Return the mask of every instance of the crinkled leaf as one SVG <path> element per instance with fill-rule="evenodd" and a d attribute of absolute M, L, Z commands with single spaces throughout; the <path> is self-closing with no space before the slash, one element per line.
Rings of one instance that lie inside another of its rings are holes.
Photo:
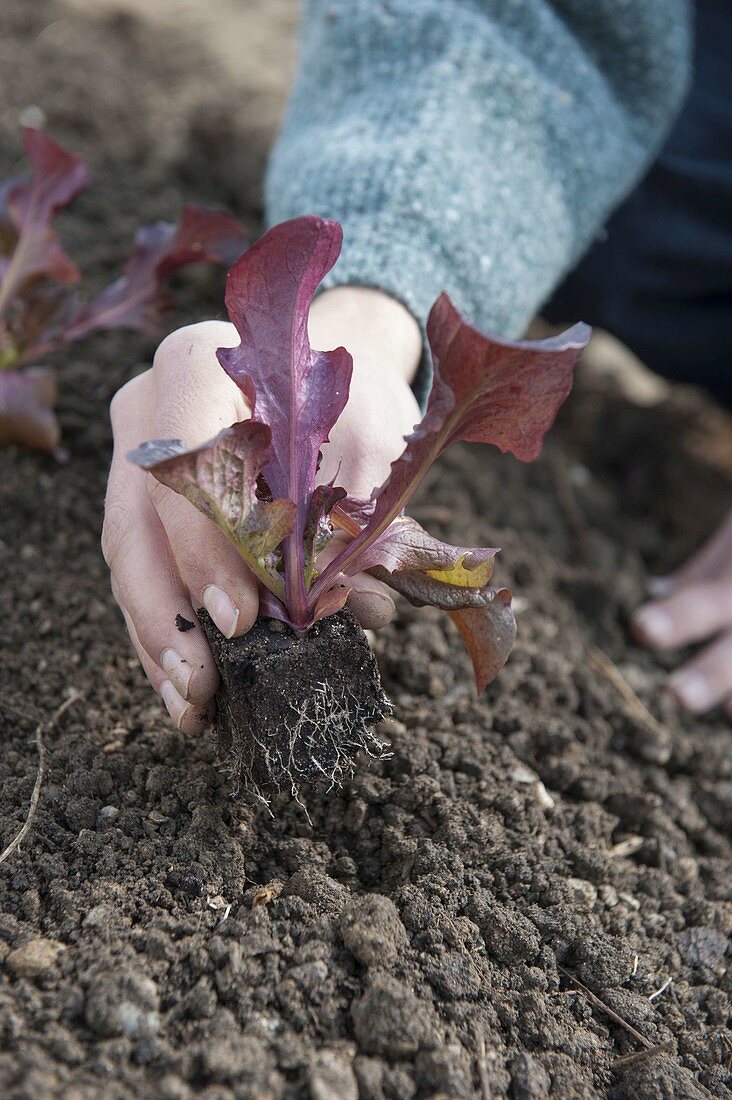
<path fill-rule="evenodd" d="M 440 576 L 414 569 L 399 570 L 390 573 L 384 567 L 375 567 L 371 572 L 417 606 L 435 606 L 448 612 L 458 628 L 472 660 L 479 693 L 492 680 L 508 658 L 516 636 L 516 624 L 511 605 L 511 592 L 508 588 L 485 585 L 481 588 L 446 583 Z"/>
<path fill-rule="evenodd" d="M 412 518 L 401 516 L 391 524 L 384 534 L 366 550 L 360 560 L 361 569 L 381 568 L 390 574 L 421 573 L 447 586 L 482 588 L 487 584 L 492 575 L 497 548 L 481 548 L 475 549 L 454 546 L 433 537 Z"/>
<path fill-rule="evenodd" d="M 238 423 L 224 430 L 211 441 L 191 451 L 178 439 L 146 442 L 129 454 L 129 459 L 151 473 L 159 481 L 184 496 L 233 540 L 248 566 L 276 596 L 282 597 L 284 590 L 278 567 L 280 563 L 278 548 L 293 528 L 295 505 L 287 499 L 261 500 L 257 493 L 257 481 L 269 454 L 271 434 L 267 426 L 250 420 Z"/>
<path fill-rule="evenodd" d="M 171 303 L 171 297 L 163 283 L 180 267 L 197 261 L 230 265 L 247 246 L 246 233 L 238 221 L 227 213 L 189 204 L 184 207 L 179 224 L 160 221 L 142 227 L 136 234 L 132 252 L 123 270 L 123 275 L 104 290 L 81 311 L 74 325 L 70 338 L 77 339 L 94 331 L 114 327 L 125 327 L 138 330 L 154 329 Z"/>
<path fill-rule="evenodd" d="M 317 288 L 340 254 L 342 234 L 339 224 L 311 215 L 275 226 L 237 262 L 228 274 L 226 302 L 229 315 L 242 340 L 238 347 L 218 349 L 219 360 L 230 377 L 239 385 L 253 408 L 253 418 L 269 425 L 272 431 L 272 456 L 264 472 L 273 493 L 295 501 L 298 509 L 295 530 L 285 550 L 287 605 L 295 625 L 302 625 L 308 617 L 303 541 L 316 477 L 319 452 L 347 401 L 352 367 L 351 357 L 344 348 L 323 352 L 310 348 L 307 326 L 309 308 Z"/>
<path fill-rule="evenodd" d="M 370 572 L 417 606 L 435 606 L 448 612 L 458 628 L 473 663 L 477 688 L 479 692 L 492 680 L 508 658 L 516 636 L 516 625 L 511 605 L 511 593 L 509 589 L 486 585 L 480 588 L 445 582 L 443 574 L 415 569 L 406 569 L 390 572 L 379 565 Z M 474 572 L 480 572 L 480 565 Z"/>
<path fill-rule="evenodd" d="M 22 133 L 23 146 L 32 166 L 32 172 L 6 182 L 0 190 L 0 306 L 0 318 L 4 318 L 14 296 L 38 277 L 47 276 L 62 282 L 77 282 L 81 273 L 63 251 L 58 236 L 51 226 L 55 214 L 70 203 L 92 181 L 83 159 L 66 151 L 48 135 L 41 131 L 25 128 Z"/>
<path fill-rule="evenodd" d="M 497 549 L 456 547 L 433 538 L 414 520 L 403 516 L 394 521 L 382 536 L 371 545 L 360 560 L 362 566 L 417 606 L 430 605 L 452 612 L 472 658 L 479 692 L 490 681 L 508 657 L 515 635 L 515 623 L 510 605 L 511 595 L 508 589 L 489 587 Z"/>
<path fill-rule="evenodd" d="M 59 424 L 53 411 L 57 397 L 55 380 L 52 372 L 44 368 L 32 368 L 23 372 L 11 371 L 0 371 L 0 445 L 15 443 L 26 445 L 61 458 L 63 453 L 59 450 Z"/>

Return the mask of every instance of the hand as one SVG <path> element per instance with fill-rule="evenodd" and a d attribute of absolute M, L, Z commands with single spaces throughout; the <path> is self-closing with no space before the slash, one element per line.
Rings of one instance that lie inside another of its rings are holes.
<path fill-rule="evenodd" d="M 102 547 L 112 578 L 112 589 L 145 672 L 179 729 L 198 733 L 213 719 L 213 697 L 220 678 L 201 628 L 180 632 L 176 627 L 176 615 L 197 623 L 195 610 L 203 605 L 227 638 L 248 632 L 258 615 L 258 586 L 224 533 L 183 498 L 129 462 L 125 455 L 142 441 L 155 438 L 179 438 L 192 447 L 204 443 L 223 428 L 250 415 L 242 394 L 217 363 L 216 348 L 238 344 L 238 335 L 231 324 L 212 320 L 172 332 L 160 345 L 151 368 L 122 387 L 114 397 L 111 410 L 114 450 L 106 500 Z M 390 464 L 403 448 L 405 436 L 419 419 L 419 409 L 409 386 L 419 360 L 422 344 L 417 323 L 402 305 L 378 290 L 346 286 L 324 292 L 311 309 L 309 330 L 312 346 L 326 350 L 344 344 L 355 358 L 351 397 L 324 450 L 320 476 L 324 482 L 338 472 L 337 481 L 357 497 L 365 497 L 388 476 Z M 378 629 L 391 620 L 395 607 L 388 590 L 371 576 L 358 576 L 348 603 L 365 628 Z"/>
<path fill-rule="evenodd" d="M 655 648 L 677 648 L 695 642 L 709 641 L 708 645 L 670 677 L 669 686 L 683 707 L 693 713 L 703 713 L 722 703 L 727 715 L 732 720 L 732 511 L 713 537 L 690 561 L 674 574 L 651 581 L 650 592 L 657 598 L 641 607 L 632 619 L 634 633 L 642 643 Z"/>

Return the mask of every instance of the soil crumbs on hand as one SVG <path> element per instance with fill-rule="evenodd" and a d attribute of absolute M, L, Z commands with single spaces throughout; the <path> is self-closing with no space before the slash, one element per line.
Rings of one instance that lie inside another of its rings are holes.
<path fill-rule="evenodd" d="M 530 468 L 480 449 L 462 449 L 439 464 L 415 512 L 436 534 L 466 544 L 504 546 L 498 572 L 520 597 L 519 640 L 508 666 L 481 700 L 473 696 L 469 665 L 451 625 L 435 611 L 406 608 L 376 643 L 384 684 L 397 709 L 378 729 L 393 748 L 390 759 L 364 762 L 340 792 L 308 794 L 306 810 L 287 802 L 270 818 L 265 808 L 234 801 L 209 737 L 187 738 L 173 730 L 142 677 L 113 604 L 97 541 L 110 443 L 107 409 L 113 390 L 148 362 L 153 345 L 133 336 L 105 334 L 58 361 L 67 467 L 13 448 L 0 453 L 1 841 L 8 842 L 25 821 L 37 770 L 33 732 L 74 691 L 82 696 L 47 734 L 45 783 L 31 833 L 0 869 L 0 1094 L 14 1100 L 313 1098 L 328 1100 L 436 1098 L 730 1098 L 730 995 L 732 734 L 722 720 L 683 718 L 661 691 L 665 667 L 628 641 L 626 617 L 642 596 L 645 575 L 677 564 L 721 514 L 731 482 L 712 440 L 724 430 L 720 413 L 694 392 L 677 390 L 654 408 L 638 408 L 586 370 L 544 457 Z M 132 17 L 80 15 L 60 2 L 5 0 L 0 78 L 14 107 L 42 106 L 54 136 L 90 159 L 97 184 L 63 220 L 65 242 L 99 287 L 113 273 L 137 223 L 176 215 L 183 198 L 230 205 L 257 231 L 260 209 L 255 189 L 236 189 L 237 162 L 261 154 L 252 115 L 198 42 L 143 26 Z M 187 286 L 172 325 L 221 314 L 222 277 L 208 271 Z M 2 175 L 18 169 L 17 115 L 9 109 L 0 120 Z M 649 725 L 590 656 L 600 649 L 657 720 Z"/>

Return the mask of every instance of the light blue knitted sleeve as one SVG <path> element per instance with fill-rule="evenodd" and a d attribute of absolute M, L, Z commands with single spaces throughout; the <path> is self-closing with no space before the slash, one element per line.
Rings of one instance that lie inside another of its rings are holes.
<path fill-rule="evenodd" d="M 299 68 L 285 120 L 270 160 L 266 184 L 267 219 L 270 224 L 308 212 L 339 219 L 345 231 L 344 251 L 328 282 L 376 285 L 403 301 L 422 324 L 436 296 L 444 289 L 473 323 L 503 335 L 518 336 L 560 279 L 586 248 L 611 210 L 635 183 L 658 148 L 680 104 L 686 86 L 689 48 L 688 5 L 678 0 L 304 0 Z"/>

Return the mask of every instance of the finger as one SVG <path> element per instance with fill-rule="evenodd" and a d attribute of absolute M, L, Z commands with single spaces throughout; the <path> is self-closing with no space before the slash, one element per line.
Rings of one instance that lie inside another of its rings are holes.
<path fill-rule="evenodd" d="M 346 602 L 364 629 L 378 630 L 387 625 L 393 618 L 397 609 L 386 585 L 365 573 L 359 573 L 348 581 L 351 591 Z M 333 537 L 318 557 L 318 568 L 321 572 L 341 551 L 349 540 L 345 535 L 339 533 Z"/>
<path fill-rule="evenodd" d="M 707 582 L 686 585 L 667 598 L 644 605 L 633 616 L 631 623 L 635 635 L 644 644 L 657 648 L 673 648 L 708 638 L 732 622 L 732 585 L 729 581 Z"/>
<path fill-rule="evenodd" d="M 732 700 L 732 631 L 728 631 L 720 637 L 669 678 L 669 686 L 680 703 L 684 708 L 695 714 L 703 713 L 727 699 Z"/>
<path fill-rule="evenodd" d="M 367 574 L 362 573 L 353 578 L 353 587 L 346 602 L 364 629 L 379 630 L 389 624 L 396 614 L 396 607 L 387 587 L 381 582 Z"/>
<path fill-rule="evenodd" d="M 232 324 L 210 320 L 178 330 L 162 342 L 156 354 L 153 369 L 156 391 L 153 431 L 154 438 L 181 437 L 189 448 L 198 446 L 215 436 L 220 430 L 249 416 L 249 410 L 242 393 L 221 368 L 216 356 L 216 347 L 236 345 L 240 339 Z M 251 628 L 258 614 L 258 589 L 255 581 L 232 544 L 218 528 L 183 498 L 149 477 L 147 484 L 153 503 L 165 529 L 170 547 L 180 575 L 197 607 L 204 606 L 216 625 L 227 638 L 243 635 Z"/>
<path fill-rule="evenodd" d="M 216 348 L 235 346 L 240 340 L 233 326 L 229 322 L 209 321 L 184 327 L 170 334 L 158 347 L 153 362 L 152 376 L 155 389 L 151 406 L 154 410 L 152 424 L 154 438 L 180 438 L 190 448 L 199 446 L 233 423 L 247 418 L 251 413 L 241 391 L 220 366 L 216 354 Z"/>
<path fill-rule="evenodd" d="M 215 712 L 215 707 L 212 702 L 200 707 L 196 706 L 182 698 L 172 683 L 161 669 L 155 665 L 139 642 L 133 622 L 127 613 L 123 614 L 130 638 L 139 658 L 144 671 L 155 691 L 160 695 L 173 722 L 184 733 L 195 734 L 203 732 L 212 722 Z"/>
<path fill-rule="evenodd" d="M 133 624 L 137 640 L 153 664 L 161 668 L 183 698 L 198 705 L 204 705 L 211 699 L 219 684 L 218 672 L 201 627 L 181 633 L 176 627 L 176 615 L 196 623 L 196 617 L 185 588 L 175 569 L 163 530 L 151 505 L 147 502 L 151 516 L 141 516 L 141 505 L 124 535 L 119 532 L 108 537 L 107 560 L 114 579 L 118 602 Z M 113 505 L 107 516 L 114 516 Z"/>
<path fill-rule="evenodd" d="M 149 474 L 147 485 L 152 502 L 165 530 L 168 542 L 181 579 L 191 596 L 196 608 L 204 606 L 221 632 L 228 638 L 242 635 L 250 629 L 258 615 L 259 601 L 257 584 L 232 542 L 205 516 L 183 497 L 162 485 Z"/>
<path fill-rule="evenodd" d="M 195 623 L 196 618 L 186 589 L 177 571 L 164 530 L 149 498 L 146 485 L 146 474 L 127 460 L 126 454 L 132 445 L 130 434 L 145 416 L 145 399 L 148 395 L 149 378 L 143 377 L 136 386 L 120 391 L 113 403 L 112 415 L 115 432 L 115 452 L 109 478 L 102 543 L 104 555 L 111 572 L 117 601 L 132 621 L 138 641 L 153 663 L 163 670 L 182 698 L 200 706 L 209 702 L 219 684 L 218 672 L 201 627 L 182 633 L 176 627 L 177 614 Z"/>
<path fill-rule="evenodd" d="M 141 645 L 132 621 L 127 611 L 120 607 L 128 634 L 144 672 L 155 692 L 159 695 L 162 684 L 167 678 L 166 674 L 151 658 Z M 112 588 L 115 599 L 119 603 L 114 583 Z"/>

